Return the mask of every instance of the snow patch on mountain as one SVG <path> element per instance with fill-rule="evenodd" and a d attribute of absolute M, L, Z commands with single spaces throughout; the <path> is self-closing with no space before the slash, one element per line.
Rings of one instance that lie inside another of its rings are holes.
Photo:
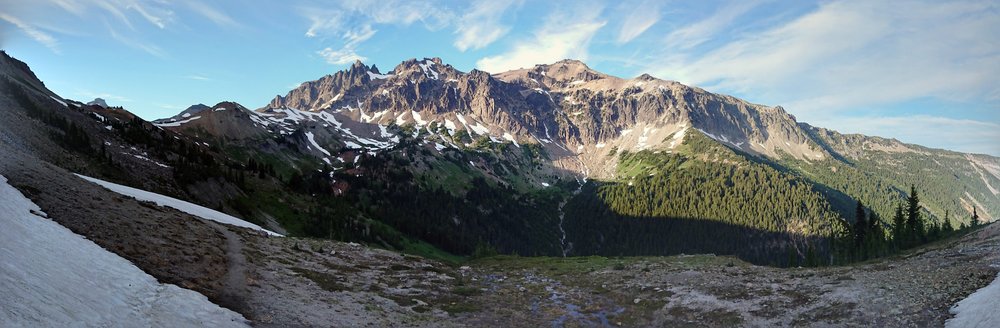
<path fill-rule="evenodd" d="M 394 75 L 387 75 L 374 73 L 370 71 L 368 71 L 367 74 L 371 79 L 387 79 L 393 76 Z"/>
<path fill-rule="evenodd" d="M 174 122 L 162 123 L 154 123 L 155 126 L 162 127 L 177 127 L 189 122 L 200 119 L 202 117 L 200 116 L 196 116 L 183 120 Z"/>
<path fill-rule="evenodd" d="M 265 232 L 273 236 L 283 236 L 265 229 L 257 225 L 218 211 L 166 196 L 134 188 L 121 185 L 78 174 L 75 174 L 79 177 L 122 195 L 130 196 L 143 201 L 150 201 L 156 203 L 157 205 L 170 207 L 201 218 L 226 224 L 258 230 Z"/>
<path fill-rule="evenodd" d="M 513 144 L 519 148 L 520 148 L 520 146 L 514 137 L 509 133 L 504 133 L 503 136 L 503 138 L 513 143 Z"/>
<path fill-rule="evenodd" d="M 60 104 L 65 107 L 68 107 L 67 103 L 61 100 L 60 99 L 53 96 L 50 96 L 50 98 Z"/>
<path fill-rule="evenodd" d="M 327 156 L 330 156 L 330 153 L 319 145 L 316 141 L 313 133 L 311 132 L 306 132 L 305 134 L 311 145 L 316 148 Z"/>
<path fill-rule="evenodd" d="M 670 150 L 671 149 L 675 148 L 677 144 L 682 142 L 686 134 L 687 128 L 685 127 L 679 131 L 675 133 L 669 145 Z"/>
<path fill-rule="evenodd" d="M 1000 288 L 1000 273 L 997 277 L 990 285 L 980 289 L 955 305 L 949 311 L 956 316 L 948 320 L 944 323 L 946 328 L 962 327 L 996 327 L 1000 326 Z"/>
<path fill-rule="evenodd" d="M 162 284 L 127 260 L 116 255 L 53 221 L 46 219 L 40 208 L 7 183 L 7 179 L 0 175 L 0 211 L 6 214 L 0 216 L 0 256 L 3 260 L 0 270 L 0 289 L 4 293 L 0 300 L 0 320 L 4 326 L 51 327 L 85 326 L 106 327 L 130 326 L 139 327 L 247 327 L 246 321 L 241 315 L 212 303 L 202 294 L 170 284 Z"/>
<path fill-rule="evenodd" d="M 430 60 L 426 60 L 422 63 L 418 64 L 423 71 L 426 77 L 436 80 L 439 79 L 439 74 L 431 68 L 436 64 L 432 61 Z"/>
<path fill-rule="evenodd" d="M 489 128 L 483 125 L 479 122 L 476 122 L 475 125 L 471 126 L 472 130 L 476 133 L 480 135 L 489 135 Z"/>

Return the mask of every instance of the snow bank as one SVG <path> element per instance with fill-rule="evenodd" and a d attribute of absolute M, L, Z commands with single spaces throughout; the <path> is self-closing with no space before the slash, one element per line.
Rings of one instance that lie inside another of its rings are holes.
<path fill-rule="evenodd" d="M 945 322 L 945 327 L 1000 327 L 1000 273 L 997 278 L 989 285 L 975 292 L 965 299 L 957 303 L 950 311 L 955 317 Z"/>
<path fill-rule="evenodd" d="M 153 125 L 160 127 L 177 127 L 182 125 L 183 124 L 188 123 L 192 121 L 197 120 L 201 118 L 201 116 L 196 116 L 188 119 L 179 121 L 163 123 L 155 124 Z"/>
<path fill-rule="evenodd" d="M 33 214 L 28 211 L 42 212 L 37 206 L 8 184 L 6 178 L 0 175 L 0 212 L 6 214 L 0 216 L 0 274 L 0 310 L 0 322 L 3 326 L 52 327 L 86 326 L 95 327 L 246 327 L 246 321 L 241 315 L 213 304 L 204 295 L 169 284 L 161 284 L 125 259 L 107 251 L 92 242 L 56 223 Z"/>
<path fill-rule="evenodd" d="M 315 141 L 314 134 L 311 132 L 306 132 L 306 135 L 308 140 L 311 144 L 312 146 L 316 148 L 327 156 L 331 155 L 328 151 L 323 148 Z"/>
<path fill-rule="evenodd" d="M 76 174 L 78 176 L 86 180 L 123 195 L 130 196 L 140 200 L 153 202 L 161 206 L 166 206 L 209 220 L 231 225 L 249 228 L 263 231 L 274 236 L 282 236 L 259 226 L 221 212 L 217 211 L 184 201 L 158 194 L 138 189 L 120 185 L 98 179 Z"/>

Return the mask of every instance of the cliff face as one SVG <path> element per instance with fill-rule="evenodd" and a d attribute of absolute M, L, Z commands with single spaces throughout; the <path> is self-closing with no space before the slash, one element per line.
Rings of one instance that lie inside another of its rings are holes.
<path fill-rule="evenodd" d="M 748 152 L 775 157 L 787 154 L 799 159 L 822 159 L 829 155 L 801 130 L 793 117 L 780 108 L 752 104 L 732 97 L 714 94 L 675 82 L 657 79 L 645 74 L 633 79 L 624 79 L 594 71 L 581 62 L 570 60 L 492 75 L 481 71 L 461 72 L 434 58 L 404 61 L 387 74 L 358 62 L 346 70 L 305 83 L 283 96 L 278 96 L 260 111 L 288 108 L 314 112 L 323 111 L 338 112 L 356 121 L 386 125 L 445 126 L 449 131 L 466 130 L 470 135 L 546 144 L 575 154 L 606 151 L 614 147 L 622 149 L 668 148 L 670 135 L 694 127 L 729 146 Z"/>

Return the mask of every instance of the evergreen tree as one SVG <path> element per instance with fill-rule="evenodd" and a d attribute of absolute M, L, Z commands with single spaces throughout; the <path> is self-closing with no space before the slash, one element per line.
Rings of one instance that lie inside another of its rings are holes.
<path fill-rule="evenodd" d="M 907 199 L 907 218 L 906 225 L 909 231 L 907 231 L 908 235 L 909 246 L 914 246 L 921 243 L 926 242 L 926 233 L 923 222 L 920 217 L 920 211 L 921 207 L 919 203 L 919 197 L 915 185 L 911 185 L 911 191 L 909 196 Z"/>
<path fill-rule="evenodd" d="M 852 229 L 854 233 L 856 255 L 862 259 L 866 257 L 864 250 L 865 246 L 866 236 L 870 227 L 867 222 L 865 210 L 862 202 L 859 200 L 856 207 L 856 220 Z"/>
<path fill-rule="evenodd" d="M 973 210 L 973 217 L 972 215 L 971 220 L 970 224 L 972 228 L 979 226 L 980 222 L 979 221 L 979 217 L 977 211 L 977 209 L 974 205 Z"/>
<path fill-rule="evenodd" d="M 868 231 L 868 251 L 869 257 L 874 257 L 883 255 L 885 250 L 886 240 L 885 232 L 883 228 L 881 219 L 876 211 L 871 211 L 868 215 L 869 230 Z"/>
<path fill-rule="evenodd" d="M 935 220 L 936 221 L 930 221 L 927 230 L 927 239 L 930 240 L 935 240 L 940 239 L 941 235 L 941 231 L 942 229 L 940 224 Z"/>
<path fill-rule="evenodd" d="M 903 212 L 902 205 L 897 204 L 893 218 L 893 241 L 897 250 L 905 247 L 906 238 L 908 230 Z"/>
<path fill-rule="evenodd" d="M 949 215 L 950 214 L 948 210 L 946 210 L 946 211 L 943 224 L 942 231 L 944 235 L 949 235 L 954 232 L 955 229 L 950 220 Z"/>

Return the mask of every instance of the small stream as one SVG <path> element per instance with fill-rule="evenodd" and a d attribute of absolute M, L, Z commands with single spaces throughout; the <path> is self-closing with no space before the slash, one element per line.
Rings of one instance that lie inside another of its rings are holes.
<path fill-rule="evenodd" d="M 561 234 L 560 241 L 562 256 L 565 258 L 572 249 L 572 243 L 566 241 L 567 236 L 566 232 L 564 228 L 564 220 L 565 214 L 563 210 L 564 206 L 568 203 L 568 201 L 577 195 L 581 192 L 582 188 L 586 181 L 581 182 L 578 180 L 579 185 L 577 189 L 568 197 L 560 203 L 558 207 L 559 217 L 559 229 Z"/>

